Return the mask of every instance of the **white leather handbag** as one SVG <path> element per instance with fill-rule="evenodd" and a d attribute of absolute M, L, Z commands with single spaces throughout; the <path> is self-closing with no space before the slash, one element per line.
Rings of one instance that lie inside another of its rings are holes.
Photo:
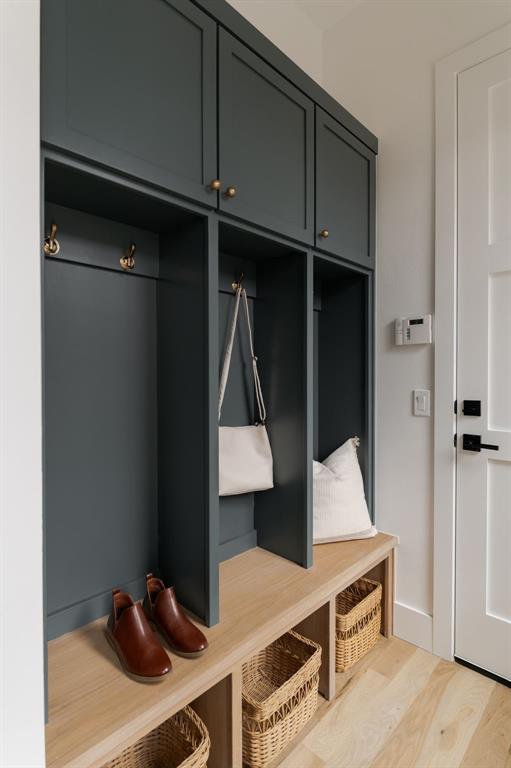
<path fill-rule="evenodd" d="M 228 379 L 231 359 L 239 311 L 240 300 L 243 299 L 249 339 L 256 400 L 260 419 L 253 425 L 234 427 L 219 426 L 219 495 L 224 496 L 241 494 L 273 488 L 273 460 L 271 448 L 265 424 L 266 412 L 257 366 L 257 359 L 254 350 L 248 303 L 246 291 L 240 282 L 236 290 L 235 303 L 224 360 L 219 389 L 219 408 L 218 415 L 220 420 L 223 401 Z"/>

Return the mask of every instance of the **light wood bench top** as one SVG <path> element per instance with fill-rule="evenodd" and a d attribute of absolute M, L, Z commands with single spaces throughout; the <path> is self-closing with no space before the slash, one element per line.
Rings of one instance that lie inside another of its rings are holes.
<path fill-rule="evenodd" d="M 123 675 L 116 657 L 104 637 L 104 618 L 49 643 L 48 656 L 49 722 L 46 728 L 47 768 L 97 768 L 227 675 L 254 653 L 297 624 L 333 596 L 387 557 L 397 543 L 396 537 L 379 533 L 374 539 L 321 545 L 314 548 L 314 567 L 307 570 L 257 547 L 220 565 L 220 625 L 205 630 L 209 643 L 208 653 L 198 659 L 183 659 L 172 654 L 173 670 L 165 681 L 158 684 L 140 684 Z"/>

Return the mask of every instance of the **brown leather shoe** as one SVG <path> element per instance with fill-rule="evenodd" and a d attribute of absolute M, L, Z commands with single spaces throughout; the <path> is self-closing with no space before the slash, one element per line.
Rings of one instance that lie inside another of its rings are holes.
<path fill-rule="evenodd" d="M 196 657 L 202 655 L 209 645 L 203 633 L 190 621 L 177 601 L 173 586 L 167 589 L 162 580 L 153 576 L 153 574 L 147 574 L 146 579 L 147 592 L 142 603 L 147 616 L 156 626 L 165 639 L 172 650 L 179 655 L 187 657 Z"/>
<path fill-rule="evenodd" d="M 143 609 L 139 602 L 134 604 L 130 595 L 115 588 L 112 592 L 112 610 L 107 622 L 106 633 L 107 638 L 118 656 L 122 666 L 127 675 L 138 681 L 147 682 L 157 682 L 165 678 L 172 666 L 167 654 L 159 642 L 147 619 Z"/>

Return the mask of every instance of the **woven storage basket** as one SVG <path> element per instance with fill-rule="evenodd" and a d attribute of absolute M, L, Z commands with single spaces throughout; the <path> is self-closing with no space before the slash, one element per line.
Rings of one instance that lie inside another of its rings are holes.
<path fill-rule="evenodd" d="M 106 764 L 103 768 L 206 768 L 207 761 L 210 749 L 210 740 L 208 732 L 202 721 L 190 707 L 186 706 L 181 710 L 130 747 L 126 749 L 116 758 Z"/>
<path fill-rule="evenodd" d="M 289 631 L 243 665 L 243 762 L 252 768 L 261 768 L 272 761 L 302 728 L 315 712 L 318 702 L 319 669 L 321 662 L 321 646 L 293 631 Z"/>
<path fill-rule="evenodd" d="M 336 597 L 336 672 L 342 672 L 352 666 L 374 646 L 380 634 L 381 618 L 382 587 L 380 583 L 363 578 L 358 580 Z"/>

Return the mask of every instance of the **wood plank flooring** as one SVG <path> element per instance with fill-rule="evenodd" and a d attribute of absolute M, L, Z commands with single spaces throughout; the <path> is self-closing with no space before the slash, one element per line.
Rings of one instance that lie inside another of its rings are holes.
<path fill-rule="evenodd" d="M 475 672 L 454 663 L 444 661 L 397 638 L 381 639 L 377 646 L 353 670 L 337 675 L 337 696 L 330 704 L 324 701 L 300 741 L 284 754 L 278 764 L 282 768 L 511 768 L 511 690 Z"/>

